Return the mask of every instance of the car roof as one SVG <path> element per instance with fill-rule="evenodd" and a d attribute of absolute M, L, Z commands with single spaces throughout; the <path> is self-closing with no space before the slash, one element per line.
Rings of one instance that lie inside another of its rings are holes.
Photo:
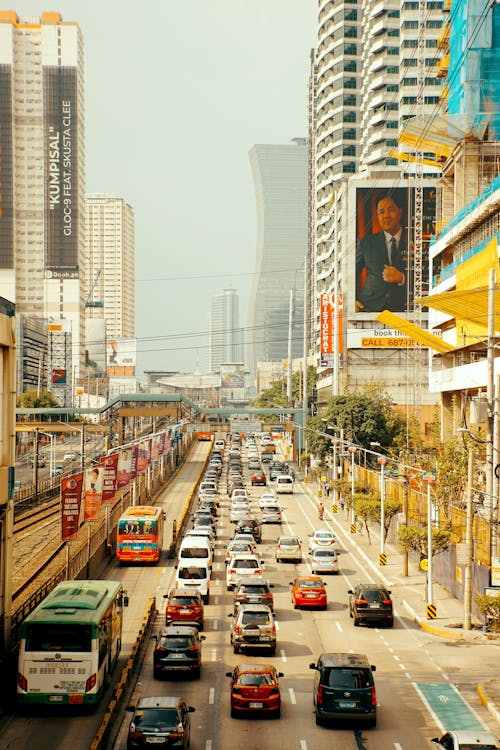
<path fill-rule="evenodd" d="M 163 637 L 175 635 L 190 635 L 198 633 L 198 628 L 195 626 L 181 625 L 183 626 L 171 625 L 173 626 L 168 626 L 161 632 L 161 636 Z"/>
<path fill-rule="evenodd" d="M 139 699 L 136 709 L 153 708 L 177 708 L 182 698 L 166 696 L 152 696 Z"/>
<path fill-rule="evenodd" d="M 271 664 L 244 664 L 239 664 L 236 668 L 239 673 L 267 673 L 274 672 L 276 668 Z"/>
<path fill-rule="evenodd" d="M 356 653 L 347 653 L 339 652 L 335 653 L 324 653 L 320 655 L 319 660 L 324 667 L 331 667 L 346 668 L 350 667 L 359 668 L 371 668 L 367 655 Z"/>
<path fill-rule="evenodd" d="M 357 587 L 368 590 L 381 590 L 388 591 L 388 587 L 382 584 L 366 583 L 360 583 L 356 585 L 356 589 Z"/>
<path fill-rule="evenodd" d="M 201 597 L 199 591 L 191 589 L 185 588 L 174 588 L 169 591 L 169 596 L 186 596 Z"/>
<path fill-rule="evenodd" d="M 311 575 L 307 575 L 305 576 L 299 576 L 295 578 L 295 583 L 296 583 L 304 581 L 319 581 L 324 584 L 323 579 L 321 576 Z"/>
<path fill-rule="evenodd" d="M 262 604 L 241 604 L 238 611 L 239 613 L 249 611 L 255 611 L 268 613 L 272 613 L 271 609 L 268 605 Z"/>
<path fill-rule="evenodd" d="M 248 553 L 249 554 L 234 555 L 231 559 L 231 561 L 236 560 L 258 560 L 258 559 L 257 555 Z"/>
<path fill-rule="evenodd" d="M 261 576 L 259 576 L 254 579 L 253 577 L 250 581 L 244 579 L 240 579 L 236 585 L 237 587 L 242 586 L 250 586 L 255 585 L 264 586 L 269 586 L 270 584 L 269 579 L 265 578 Z"/>
<path fill-rule="evenodd" d="M 462 743 L 475 743 L 482 742 L 480 743 L 488 742 L 497 744 L 497 740 L 494 735 L 487 731 L 467 730 L 461 730 L 449 731 L 448 734 L 459 742 Z"/>

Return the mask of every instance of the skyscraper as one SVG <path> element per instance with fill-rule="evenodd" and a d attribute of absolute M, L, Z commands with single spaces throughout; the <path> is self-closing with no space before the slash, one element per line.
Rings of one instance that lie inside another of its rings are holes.
<path fill-rule="evenodd" d="M 208 367 L 209 373 L 218 372 L 222 363 L 234 363 L 242 361 L 242 338 L 239 323 L 239 298 L 235 289 L 229 288 L 220 293 L 212 296 L 211 309 L 209 315 Z"/>
<path fill-rule="evenodd" d="M 295 289 L 295 319 L 297 323 L 293 332 L 292 357 L 301 356 L 303 337 L 302 329 L 303 313 L 304 266 L 307 247 L 307 209 L 308 179 L 307 142 L 305 138 L 295 138 L 288 144 L 257 144 L 250 150 L 250 159 L 254 180 L 257 210 L 257 241 L 255 270 L 250 297 L 247 328 L 247 357 L 250 370 L 255 377 L 257 361 L 268 361 L 287 359 L 288 347 L 290 291 Z"/>
<path fill-rule="evenodd" d="M 135 338 L 135 264 L 134 215 L 132 207 L 121 198 L 99 194 L 87 195 L 86 205 L 87 223 L 87 252 L 85 282 L 86 304 L 86 317 L 92 319 L 105 319 L 107 338 Z"/>
<path fill-rule="evenodd" d="M 0 16 L 0 141 L 1 163 L 0 262 L 0 295 L 16 303 L 16 314 L 45 318 L 49 324 L 49 362 L 61 389 L 60 400 L 65 401 L 73 373 L 79 373 L 83 352 L 84 288 L 81 277 L 85 259 L 85 180 L 83 50 L 82 35 L 76 23 L 64 23 L 59 13 L 43 13 L 41 18 L 19 17 L 14 11 L 1 11 Z"/>

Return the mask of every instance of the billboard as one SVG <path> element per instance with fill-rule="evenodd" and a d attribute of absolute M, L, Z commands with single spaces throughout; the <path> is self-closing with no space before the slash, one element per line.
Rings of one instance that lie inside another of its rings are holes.
<path fill-rule="evenodd" d="M 107 374 L 111 376 L 131 376 L 135 375 L 136 361 L 136 349 L 137 343 L 135 339 L 107 339 L 106 345 L 107 365 Z"/>
<path fill-rule="evenodd" d="M 221 384 L 220 389 L 220 402 L 223 403 L 245 401 L 246 396 L 245 389 L 245 384 L 244 363 L 228 363 L 220 365 Z"/>
<path fill-rule="evenodd" d="M 13 219 L 13 165 L 12 142 L 12 114 L 11 81 L 12 70 L 10 65 L 0 65 L 0 268 L 13 268 L 14 262 L 14 247 L 13 234 L 14 230 Z"/>
<path fill-rule="evenodd" d="M 339 292 L 337 300 L 337 310 L 335 310 L 335 294 L 320 294 L 320 365 L 323 367 L 332 367 L 335 353 L 335 336 L 337 337 L 338 351 L 340 357 L 343 352 L 343 294 Z"/>
<path fill-rule="evenodd" d="M 78 270 L 78 176 L 77 147 L 79 137 L 78 128 L 77 97 L 77 72 L 74 67 L 56 66 L 43 66 L 44 103 L 44 143 L 45 157 L 44 161 L 46 185 L 45 194 L 45 226 L 46 268 L 56 273 L 61 270 Z"/>
<path fill-rule="evenodd" d="M 413 311 L 414 259 L 414 217 L 415 189 L 406 187 L 386 188 L 379 186 L 355 187 L 356 238 L 355 271 L 355 306 L 348 313 L 375 313 L 387 310 L 397 313 Z M 428 285 L 429 241 L 435 230 L 435 189 L 426 186 L 423 190 L 422 283 L 424 290 Z"/>
<path fill-rule="evenodd" d="M 62 479 L 61 484 L 61 541 L 71 541 L 77 539 L 81 517 L 83 478 L 83 472 Z"/>

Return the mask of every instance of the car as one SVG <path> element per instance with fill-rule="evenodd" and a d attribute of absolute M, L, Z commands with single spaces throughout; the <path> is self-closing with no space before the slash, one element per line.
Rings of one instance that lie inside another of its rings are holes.
<path fill-rule="evenodd" d="M 156 641 L 153 657 L 153 674 L 155 678 L 160 678 L 169 673 L 189 672 L 200 678 L 201 671 L 201 652 L 202 642 L 206 636 L 200 635 L 197 627 L 185 625 L 181 626 L 170 625 L 159 635 L 152 636 L 152 640 Z"/>
<path fill-rule="evenodd" d="M 266 492 L 260 497 L 259 501 L 259 505 L 261 509 L 268 505 L 274 505 L 278 502 L 276 496 L 274 492 Z"/>
<path fill-rule="evenodd" d="M 233 590 L 238 582 L 240 578 L 259 576 L 263 574 L 263 564 L 256 555 L 247 555 L 236 555 L 232 557 L 227 566 L 226 573 L 226 586 L 228 591 Z"/>
<path fill-rule="evenodd" d="M 292 476 L 288 474 L 280 474 L 276 479 L 276 493 L 279 494 L 287 493 L 288 494 L 293 494 L 294 490 L 294 481 Z"/>
<path fill-rule="evenodd" d="M 489 732 L 475 730 L 465 729 L 463 730 L 449 731 L 440 738 L 435 738 L 431 740 L 433 747 L 437 750 L 500 750 L 500 745 L 494 735 Z"/>
<path fill-rule="evenodd" d="M 265 486 L 267 485 L 267 481 L 266 474 L 262 471 L 256 471 L 251 477 L 251 482 L 252 486 Z"/>
<path fill-rule="evenodd" d="M 271 452 L 264 452 L 261 456 L 261 462 L 264 463 L 270 463 L 272 460 L 274 454 Z"/>
<path fill-rule="evenodd" d="M 394 619 L 393 612 L 393 606 L 390 590 L 381 585 L 368 583 L 357 584 L 354 590 L 348 590 L 349 598 L 349 616 L 353 618 L 354 626 L 358 626 L 362 622 L 383 622 L 389 627 L 393 626 Z"/>
<path fill-rule="evenodd" d="M 266 664 L 240 664 L 231 672 L 227 672 L 226 676 L 231 678 L 230 690 L 231 714 L 233 718 L 241 713 L 257 713 L 267 714 L 279 719 L 281 711 L 281 700 L 279 678 L 284 676 L 282 672 L 278 672 L 274 666 Z"/>
<path fill-rule="evenodd" d="M 269 474 L 270 480 L 273 481 L 279 476 L 283 474 L 288 474 L 289 470 L 287 464 L 279 461 L 272 461 L 270 465 Z"/>
<path fill-rule="evenodd" d="M 300 538 L 295 536 L 280 536 L 277 541 L 277 545 L 275 554 L 276 562 L 291 561 L 298 564 L 302 562 L 302 546 Z"/>
<path fill-rule="evenodd" d="M 252 534 L 244 532 L 240 529 L 236 527 L 232 541 L 244 542 L 248 542 L 254 546 L 255 550 L 252 554 L 257 554 L 256 549 L 257 551 L 257 544 Z"/>
<path fill-rule="evenodd" d="M 280 506 L 278 504 L 272 505 L 268 504 L 261 511 L 261 523 L 274 524 L 282 524 L 282 514 Z"/>
<path fill-rule="evenodd" d="M 319 548 L 332 548 L 335 543 L 335 535 L 330 530 L 326 529 L 316 529 L 313 533 L 309 535 L 309 553 Z"/>
<path fill-rule="evenodd" d="M 241 530 L 242 533 L 251 533 L 257 543 L 260 543 L 262 539 L 262 532 L 260 523 L 256 519 L 252 518 L 246 518 L 241 520 L 237 524 L 237 528 Z"/>
<path fill-rule="evenodd" d="M 230 523 L 237 523 L 241 520 L 245 519 L 250 518 L 254 515 L 248 503 L 236 503 L 236 502 L 232 504 L 230 511 Z"/>
<path fill-rule="evenodd" d="M 370 664 L 366 655 L 353 653 L 322 653 L 316 663 L 310 663 L 310 669 L 315 670 L 315 675 L 313 689 L 313 701 L 317 725 L 323 725 L 327 719 L 337 721 L 341 719 L 351 722 L 360 720 L 364 724 L 371 726 L 376 726 L 377 714 L 377 702 L 376 691 L 373 674 L 377 667 Z"/>
<path fill-rule="evenodd" d="M 328 549 L 316 549 L 311 554 L 311 569 L 314 574 L 321 573 L 330 573 L 337 574 L 339 573 L 338 560 L 336 552 L 334 548 Z"/>
<path fill-rule="evenodd" d="M 248 490 L 245 488 L 235 488 L 235 489 L 231 494 L 231 502 L 233 502 L 237 500 L 249 500 L 250 495 L 249 494 Z"/>
<path fill-rule="evenodd" d="M 319 576 L 311 575 L 309 576 L 302 576 L 296 577 L 294 581 L 290 582 L 291 590 L 291 600 L 294 608 L 309 607 L 327 609 L 327 595 L 324 580 Z"/>
<path fill-rule="evenodd" d="M 256 554 L 257 548 L 256 543 L 251 536 L 251 541 L 241 541 L 239 538 L 230 540 L 226 549 L 225 560 L 226 565 L 229 563 L 230 559 L 236 555 Z"/>
<path fill-rule="evenodd" d="M 73 451 L 69 451 L 65 453 L 64 452 L 63 459 L 65 461 L 71 461 L 76 459 L 77 457 L 77 453 Z"/>
<path fill-rule="evenodd" d="M 208 561 L 202 560 L 198 560 L 192 564 L 180 563 L 177 569 L 175 583 L 175 588 L 187 588 L 192 591 L 199 591 L 204 603 L 207 604 L 209 600 L 210 586 L 210 577 L 211 569 Z"/>
<path fill-rule="evenodd" d="M 204 620 L 204 609 L 201 594 L 197 591 L 193 591 L 180 588 L 172 589 L 162 598 L 166 599 L 165 620 L 166 625 L 174 625 L 185 624 L 194 625 L 203 630 Z"/>
<path fill-rule="evenodd" d="M 249 457 L 248 464 L 249 471 L 250 470 L 257 470 L 261 469 L 260 458 L 257 456 L 253 457 Z"/>
<path fill-rule="evenodd" d="M 272 591 L 273 585 L 266 579 L 262 577 L 255 580 L 240 579 L 235 588 L 233 601 L 234 605 L 234 610 L 242 604 L 265 604 L 273 611 L 274 601 Z"/>
<path fill-rule="evenodd" d="M 215 533 L 212 527 L 206 526 L 198 526 L 198 527 L 187 530 L 183 538 L 200 536 L 208 538 L 212 546 L 212 552 L 215 548 Z"/>
<path fill-rule="evenodd" d="M 276 647 L 276 626 L 273 613 L 268 606 L 259 604 L 242 604 L 237 610 L 229 615 L 233 619 L 231 627 L 231 643 L 235 655 L 242 650 L 269 649 L 271 655 L 275 655 Z"/>
<path fill-rule="evenodd" d="M 133 713 L 127 736 L 127 750 L 142 750 L 154 743 L 156 747 L 170 748 L 175 747 L 186 750 L 190 742 L 190 713 L 195 711 L 194 707 L 187 704 L 183 698 L 166 696 L 142 697 L 135 706 L 128 706 Z"/>

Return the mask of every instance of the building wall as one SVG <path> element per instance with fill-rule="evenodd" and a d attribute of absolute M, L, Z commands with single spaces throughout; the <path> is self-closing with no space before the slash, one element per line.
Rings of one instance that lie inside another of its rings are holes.
<path fill-rule="evenodd" d="M 213 373 L 219 371 L 221 363 L 239 361 L 242 357 L 242 334 L 239 323 L 239 296 L 235 289 L 226 289 L 221 293 L 212 296 L 211 309 L 209 315 L 209 325 L 208 372 Z"/>

